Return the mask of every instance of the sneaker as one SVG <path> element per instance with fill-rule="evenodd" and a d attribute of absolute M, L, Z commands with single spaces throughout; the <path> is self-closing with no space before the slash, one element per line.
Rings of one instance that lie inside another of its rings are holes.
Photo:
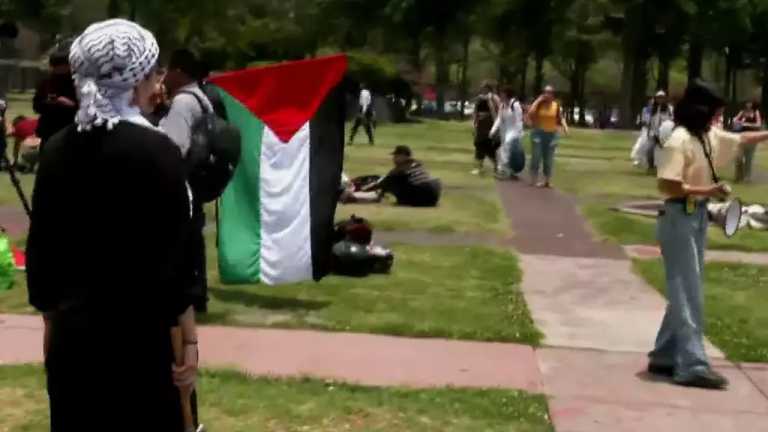
<path fill-rule="evenodd" d="M 716 390 L 723 390 L 728 387 L 729 381 L 725 377 L 711 369 L 706 369 L 706 370 L 694 372 L 692 375 L 683 379 L 675 379 L 675 383 L 682 386 Z"/>
<path fill-rule="evenodd" d="M 674 376 L 675 371 L 673 366 L 662 365 L 658 364 L 649 363 L 647 370 L 649 374 L 670 378 Z"/>
<path fill-rule="evenodd" d="M 481 175 L 482 173 L 483 172 L 479 169 L 473 169 L 470 173 L 473 175 Z"/>

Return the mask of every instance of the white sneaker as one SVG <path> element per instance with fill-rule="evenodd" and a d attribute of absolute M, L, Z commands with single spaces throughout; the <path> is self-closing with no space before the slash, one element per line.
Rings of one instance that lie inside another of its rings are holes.
<path fill-rule="evenodd" d="M 470 172 L 473 175 L 481 175 L 482 173 L 483 172 L 479 169 L 475 169 Z"/>

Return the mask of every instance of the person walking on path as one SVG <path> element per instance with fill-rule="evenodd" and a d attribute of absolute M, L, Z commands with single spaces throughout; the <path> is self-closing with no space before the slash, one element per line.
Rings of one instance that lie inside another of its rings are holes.
<path fill-rule="evenodd" d="M 374 145 L 374 119 L 375 115 L 372 94 L 365 84 L 361 84 L 361 89 L 359 97 L 358 113 L 357 114 L 350 134 L 349 145 L 354 145 L 354 140 L 361 125 L 364 127 L 370 145 Z"/>
<path fill-rule="evenodd" d="M 760 131 L 763 127 L 763 123 L 760 111 L 755 108 L 754 102 L 748 102 L 745 107 L 733 120 L 735 130 L 748 132 L 753 131 Z M 754 158 L 756 151 L 756 145 L 745 145 L 736 159 L 736 183 L 751 181 Z"/>
<path fill-rule="evenodd" d="M 183 159 L 173 142 L 144 118 L 139 108 L 148 102 L 159 78 L 155 72 L 160 49 L 152 33 L 126 20 L 110 20 L 91 25 L 72 45 L 70 56 L 80 105 L 75 124 L 52 137 L 42 155 L 35 186 L 26 263 L 30 304 L 43 313 L 45 324 L 44 350 L 52 432 L 105 430 L 127 432 L 138 428 L 128 412 L 139 413 L 135 419 L 148 430 L 180 432 L 184 429 L 180 397 L 194 388 L 197 372 L 197 337 L 192 300 L 186 291 L 180 265 L 191 209 Z M 176 364 L 170 328 L 180 325 L 184 348 L 180 364 Z"/>
<path fill-rule="evenodd" d="M 473 118 L 475 157 L 477 166 L 471 173 L 474 175 L 483 175 L 485 158 L 489 159 L 496 169 L 496 148 L 491 132 L 497 117 L 501 103 L 498 97 L 494 94 L 492 85 L 488 82 L 484 82 L 481 88 L 481 93 L 476 97 Z"/>
<path fill-rule="evenodd" d="M 675 111 L 676 127 L 665 144 L 657 174 L 659 189 L 666 199 L 658 220 L 658 234 L 666 275 L 668 306 L 653 350 L 649 355 L 648 371 L 653 374 L 672 377 L 676 384 L 713 389 L 724 389 L 728 384 L 726 378 L 711 369 L 704 347 L 702 281 L 708 222 L 708 200 L 728 197 L 731 188 L 719 182 L 715 169 L 732 162 L 744 145 L 753 145 L 768 140 L 768 132 L 750 132 L 739 135 L 711 126 L 722 113 L 725 102 L 708 83 L 698 80 L 690 84 Z"/>
<path fill-rule="evenodd" d="M 547 188 L 551 187 L 551 180 L 553 173 L 554 158 L 560 132 L 568 134 L 568 125 L 563 115 L 561 103 L 555 99 L 555 89 L 551 86 L 546 86 L 544 91 L 531 106 L 528 113 L 527 122 L 534 128 L 531 134 L 532 152 L 530 165 L 531 184 L 537 187 Z M 539 173 L 543 163 L 544 182 L 539 182 Z"/>
<path fill-rule="evenodd" d="M 521 142 L 524 131 L 524 122 L 522 106 L 518 100 L 514 98 L 514 90 L 510 87 L 505 87 L 502 91 L 500 112 L 491 131 L 491 137 L 500 136 L 501 141 L 501 145 L 497 153 L 497 178 L 501 180 L 516 178 L 516 174 L 522 170 L 525 162 L 525 157 Z M 522 155 L 522 165 L 520 160 Z"/>

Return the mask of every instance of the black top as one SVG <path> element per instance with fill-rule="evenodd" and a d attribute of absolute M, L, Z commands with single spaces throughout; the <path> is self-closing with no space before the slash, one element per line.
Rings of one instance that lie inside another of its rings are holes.
<path fill-rule="evenodd" d="M 391 192 L 393 187 L 396 185 L 421 186 L 429 184 L 433 179 L 426 170 L 420 161 L 412 160 L 402 167 L 398 167 L 390 171 L 386 177 L 380 181 L 380 188 L 386 192 Z"/>
<path fill-rule="evenodd" d="M 476 104 L 475 111 L 478 113 L 486 113 L 491 114 L 491 108 L 490 101 L 487 95 L 479 95 Z"/>
<path fill-rule="evenodd" d="M 169 324 L 192 303 L 179 269 L 191 212 L 182 159 L 179 150 L 165 134 L 131 123 L 121 122 L 110 132 L 103 128 L 80 134 L 73 125 L 53 136 L 42 154 L 33 197 L 33 210 L 28 240 L 27 271 L 30 304 L 42 312 L 77 309 L 102 317 L 130 316 L 134 322 Z"/>
<path fill-rule="evenodd" d="M 77 107 L 69 107 L 60 105 L 53 102 L 57 97 L 65 97 L 77 103 L 77 97 L 74 82 L 70 75 L 58 75 L 54 74 L 49 77 L 38 84 L 33 100 L 33 105 L 34 111 L 40 115 L 38 126 L 36 133 L 39 138 L 45 142 L 56 133 L 61 130 L 74 123 L 74 121 L 77 111 Z"/>

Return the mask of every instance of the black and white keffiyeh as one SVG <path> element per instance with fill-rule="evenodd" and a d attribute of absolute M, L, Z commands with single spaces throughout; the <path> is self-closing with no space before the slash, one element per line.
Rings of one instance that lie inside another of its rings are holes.
<path fill-rule="evenodd" d="M 120 19 L 113 19 L 90 25 L 73 43 L 70 50 L 70 63 L 76 84 L 80 107 L 76 117 L 78 130 L 89 130 L 95 126 L 105 126 L 111 130 L 121 119 L 121 114 L 132 101 L 134 87 L 149 75 L 155 67 L 159 56 L 159 47 L 153 34 L 135 23 Z"/>

